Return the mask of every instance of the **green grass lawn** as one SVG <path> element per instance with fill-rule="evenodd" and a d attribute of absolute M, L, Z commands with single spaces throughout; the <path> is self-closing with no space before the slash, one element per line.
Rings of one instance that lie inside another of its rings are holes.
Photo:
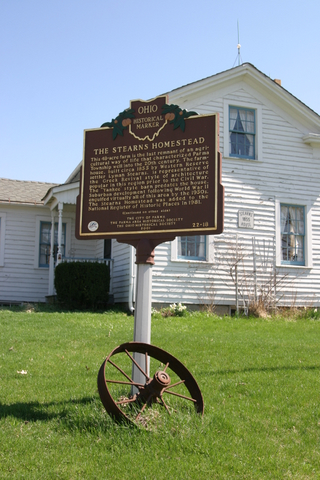
<path fill-rule="evenodd" d="M 276 317 L 267 319 L 218 317 L 210 314 L 198 313 L 182 317 L 163 317 L 157 314 L 152 317 L 152 343 L 174 355 L 192 372 L 200 387 L 204 398 L 205 409 L 203 418 L 193 413 L 178 412 L 170 416 L 164 411 L 154 426 L 151 421 L 148 429 L 115 424 L 105 411 L 97 391 L 97 373 L 104 359 L 116 346 L 133 339 L 133 317 L 121 312 L 92 313 L 88 312 L 72 313 L 41 309 L 34 311 L 1 308 L 0 317 L 0 479 L 7 479 L 166 479 L 170 480 L 205 479 L 320 479 L 320 319 L 317 312 L 291 318 Z"/>

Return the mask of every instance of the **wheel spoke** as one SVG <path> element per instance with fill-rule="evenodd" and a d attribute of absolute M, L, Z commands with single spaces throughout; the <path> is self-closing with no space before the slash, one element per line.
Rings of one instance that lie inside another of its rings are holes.
<path fill-rule="evenodd" d="M 126 353 L 132 361 L 141 372 L 146 378 L 148 380 L 149 380 L 149 376 L 147 374 L 140 366 L 130 354 L 128 351 L 129 350 L 125 350 Z"/>
<path fill-rule="evenodd" d="M 132 381 L 130 382 L 121 381 L 115 380 L 107 379 L 105 380 L 107 383 L 111 383 L 120 384 L 141 387 L 143 387 L 143 384 Z"/>
<path fill-rule="evenodd" d="M 118 405 L 130 403 L 132 403 L 136 401 L 136 396 L 132 397 L 131 399 L 127 399 L 115 402 Z"/>
<path fill-rule="evenodd" d="M 193 401 L 191 402 L 197 403 L 197 400 L 193 399 L 193 398 L 182 395 L 175 392 L 169 391 L 167 391 L 167 389 L 163 392 L 166 393 L 176 396 L 177 396 L 186 400 Z"/>
<path fill-rule="evenodd" d="M 185 380 L 182 380 L 180 381 L 170 385 L 167 387 L 165 387 L 165 391 L 167 391 L 167 390 L 172 388 L 180 384 L 186 383 L 185 382 Z"/>
<path fill-rule="evenodd" d="M 145 372 L 148 372 L 148 352 L 145 352 Z M 148 377 L 147 377 L 148 379 L 150 378 Z"/>
<path fill-rule="evenodd" d="M 152 397 L 152 395 L 150 395 L 147 400 L 142 407 L 142 408 L 138 414 L 135 419 L 136 420 L 138 419 L 145 409 L 148 403 Z"/>
<path fill-rule="evenodd" d="M 164 400 L 162 395 L 160 395 L 160 397 L 161 401 L 169 414 L 171 414 L 169 410 L 169 407 L 168 406 Z"/>
<path fill-rule="evenodd" d="M 169 361 L 164 368 L 163 371 L 165 372 L 169 365 Z"/>
<path fill-rule="evenodd" d="M 121 373 L 131 382 L 133 382 L 133 379 L 126 374 L 121 368 L 109 359 L 109 363 L 112 365 Z"/>

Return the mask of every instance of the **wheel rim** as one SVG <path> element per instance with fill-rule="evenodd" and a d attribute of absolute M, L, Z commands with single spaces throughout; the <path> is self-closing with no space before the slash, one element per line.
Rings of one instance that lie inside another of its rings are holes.
<path fill-rule="evenodd" d="M 98 376 L 98 389 L 101 400 L 107 412 L 117 421 L 123 421 L 146 426 L 150 417 L 150 406 L 157 405 L 158 409 L 163 407 L 169 414 L 182 409 L 190 411 L 189 407 L 193 405 L 196 412 L 202 415 L 204 409 L 203 398 L 199 386 L 190 372 L 179 360 L 169 353 L 153 345 L 139 342 L 127 342 L 115 348 L 107 357 L 101 366 Z M 137 364 L 134 358 L 134 354 L 142 354 L 145 359 L 143 368 L 138 365 L 143 381 L 134 381 L 132 377 L 132 366 Z M 150 374 L 146 371 L 150 362 Z M 136 393 L 132 393 L 132 389 L 136 389 Z"/>

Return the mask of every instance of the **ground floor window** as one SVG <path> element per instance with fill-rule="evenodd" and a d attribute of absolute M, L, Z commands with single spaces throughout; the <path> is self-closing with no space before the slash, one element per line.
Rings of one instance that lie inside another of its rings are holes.
<path fill-rule="evenodd" d="M 51 250 L 51 222 L 40 221 L 40 231 L 39 254 L 39 267 L 49 267 L 50 256 Z M 58 244 L 58 223 L 55 223 L 54 229 L 54 257 L 55 261 L 57 260 Z M 62 258 L 65 254 L 66 224 L 64 222 L 62 226 L 61 244 L 61 248 Z"/>
<path fill-rule="evenodd" d="M 111 239 L 104 239 L 104 259 L 111 259 L 111 255 L 112 243 Z"/>
<path fill-rule="evenodd" d="M 178 238 L 178 259 L 197 260 L 206 261 L 206 235 L 197 235 L 195 236 L 186 236 Z"/>
<path fill-rule="evenodd" d="M 281 212 L 281 264 L 301 265 L 305 265 L 305 207 L 296 205 L 281 204 L 280 208 Z"/>

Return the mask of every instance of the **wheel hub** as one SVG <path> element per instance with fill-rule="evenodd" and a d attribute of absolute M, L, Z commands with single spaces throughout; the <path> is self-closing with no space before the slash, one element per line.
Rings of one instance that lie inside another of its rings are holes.
<path fill-rule="evenodd" d="M 171 382 L 170 376 L 164 371 L 159 371 L 154 374 L 153 381 L 154 381 L 160 385 L 158 386 L 162 386 L 162 388 L 169 386 Z"/>
<path fill-rule="evenodd" d="M 157 398 L 161 398 L 162 393 L 166 387 L 170 385 L 171 381 L 170 376 L 164 371 L 157 371 L 154 375 L 152 379 L 150 379 L 140 391 L 138 395 L 139 396 L 149 402 L 157 401 Z"/>

